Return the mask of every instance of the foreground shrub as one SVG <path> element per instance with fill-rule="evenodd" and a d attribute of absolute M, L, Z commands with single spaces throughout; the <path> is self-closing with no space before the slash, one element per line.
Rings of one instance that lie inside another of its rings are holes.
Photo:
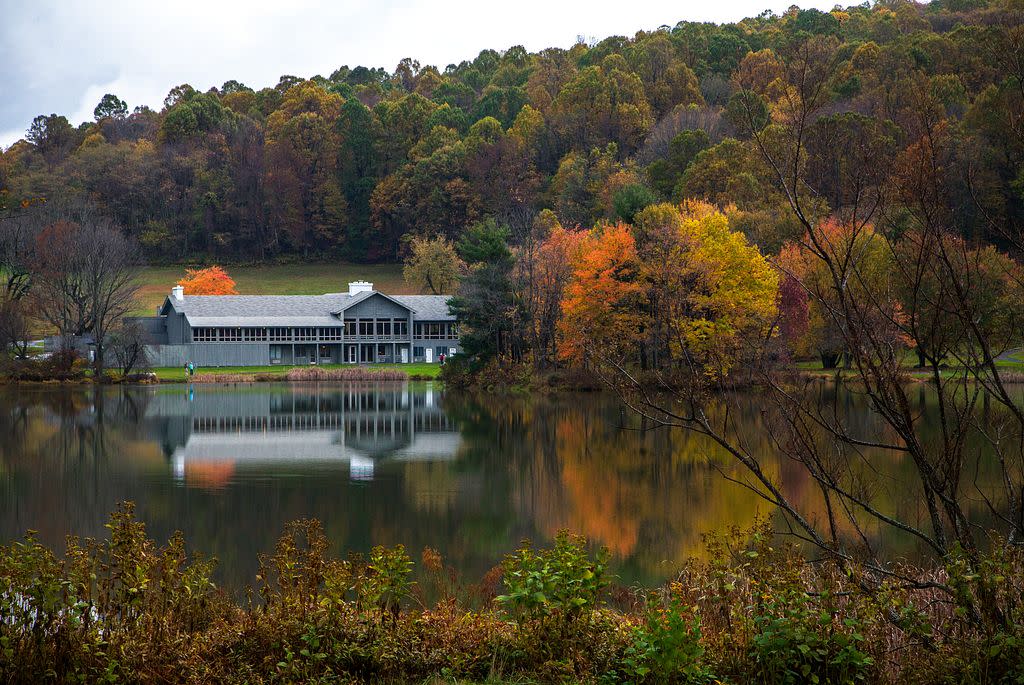
<path fill-rule="evenodd" d="M 60 560 L 29 536 L 25 541 L 0 549 L 0 647 L 4 652 L 0 673 L 5 682 L 32 682 L 46 674 L 56 681 L 89 682 L 114 682 L 123 675 L 176 670 L 189 655 L 187 636 L 207 630 L 235 612 L 211 581 L 212 562 L 185 554 L 183 537 L 177 535 L 161 548 L 146 537 L 143 524 L 134 518 L 132 506 L 128 503 L 112 515 L 107 527 L 111 537 L 106 541 L 70 539 L 64 560 Z"/>
<path fill-rule="evenodd" d="M 127 504 L 111 516 L 108 540 L 70 540 L 61 559 L 32 538 L 0 548 L 0 682 L 64 682 L 269 683 L 482 681 L 620 683 L 1021 683 L 1021 613 L 1022 554 L 1003 546 L 986 560 L 990 578 L 956 578 L 956 562 L 935 574 L 942 582 L 989 583 L 997 595 L 1006 626 L 992 635 L 928 590 L 894 585 L 866 591 L 855 581 L 857 570 L 810 563 L 791 545 L 776 546 L 764 527 L 709 540 L 710 561 L 690 564 L 665 588 L 644 591 L 610 587 L 606 552 L 589 553 L 586 539 L 562 532 L 548 548 L 526 545 L 509 555 L 502 566 L 504 595 L 493 596 L 494 573 L 472 591 L 450 575 L 436 551 L 425 550 L 422 565 L 438 599 L 427 602 L 413 562 L 403 547 L 376 547 L 366 556 L 332 557 L 322 526 L 315 519 L 289 523 L 273 550 L 259 559 L 258 596 L 236 605 L 212 584 L 213 562 L 186 554 L 180 534 L 161 547 L 148 538 Z"/>

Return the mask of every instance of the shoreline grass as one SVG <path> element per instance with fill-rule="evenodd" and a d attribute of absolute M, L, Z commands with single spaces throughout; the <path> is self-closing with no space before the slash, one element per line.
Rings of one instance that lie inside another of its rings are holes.
<path fill-rule="evenodd" d="M 438 378 L 441 368 L 439 364 L 413 363 L 411 364 L 389 364 L 355 365 L 347 364 L 314 366 L 304 365 L 247 366 L 243 367 L 196 367 L 196 377 L 191 378 L 191 382 L 220 382 L 287 381 L 289 372 L 316 368 L 330 372 L 348 369 L 362 369 L 368 374 L 380 373 L 389 377 L 394 372 L 404 372 L 410 380 L 432 380 Z M 190 382 L 183 367 L 161 367 L 152 369 L 160 383 L 181 383 Z M 216 380 L 209 379 L 216 376 Z"/>

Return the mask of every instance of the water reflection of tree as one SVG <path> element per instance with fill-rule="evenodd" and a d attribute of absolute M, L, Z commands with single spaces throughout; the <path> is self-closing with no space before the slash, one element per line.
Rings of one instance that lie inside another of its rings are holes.
<path fill-rule="evenodd" d="M 703 554 L 702 534 L 750 524 L 758 514 L 770 514 L 765 504 L 739 484 L 723 482 L 718 472 L 743 481 L 746 475 L 723 449 L 705 436 L 651 425 L 638 416 L 621 412 L 618 403 L 603 395 L 517 400 L 478 398 L 455 410 L 474 418 L 464 435 L 468 454 L 495 452 L 502 454 L 516 515 L 531 523 L 517 528 L 547 538 L 563 527 L 579 532 L 608 547 L 631 573 L 648 578 L 668 574 L 687 558 Z M 755 394 L 739 394 L 708 408 L 712 415 L 729 407 L 736 440 L 753 452 L 767 456 L 763 462 L 767 475 L 781 484 L 788 497 L 813 517 L 824 510 L 821 492 L 798 462 L 782 456 L 772 438 L 782 418 Z M 926 515 L 919 500 L 905 495 L 905 484 L 913 481 L 912 464 L 892 453 L 863 451 L 855 460 L 837 446 L 833 458 L 848 460 L 851 477 L 871 488 L 876 502 L 913 519 Z M 886 436 L 886 428 L 858 392 L 827 385 L 817 388 L 819 402 L 842 413 L 851 429 L 863 434 Z M 874 525 L 866 531 L 890 556 L 916 556 L 918 549 L 913 539 Z M 921 412 L 936 410 L 925 387 L 918 396 Z M 853 533 L 843 521 L 836 522 L 845 533 Z M 497 478 L 489 472 L 490 486 Z"/>
<path fill-rule="evenodd" d="M 576 396 L 568 398 L 512 402 L 480 400 L 472 411 L 484 411 L 494 426 L 510 483 L 510 496 L 518 517 L 522 517 L 539 536 L 550 537 L 562 527 L 588 535 L 595 543 L 606 545 L 631 572 L 649 578 L 667 575 L 689 556 L 700 554 L 702 533 L 751 522 L 760 506 L 740 488 L 725 486 L 714 480 L 715 464 L 724 468 L 725 460 L 712 445 L 685 434 L 652 427 L 622 414 L 618 403 L 605 396 Z M 751 435 L 758 434 L 757 426 L 751 422 Z M 483 439 L 494 438 L 490 431 L 484 431 Z"/>
<path fill-rule="evenodd" d="M 91 514 L 100 506 L 104 517 L 114 503 L 130 495 L 124 478 L 114 478 L 109 460 L 118 459 L 118 470 L 123 471 L 126 464 L 135 470 L 163 466 L 162 454 L 141 430 L 140 398 L 127 389 L 81 388 L 52 391 L 7 387 L 0 398 L 0 462 L 9 473 L 3 499 L 3 538 L 14 538 L 30 528 L 39 531 L 41 539 L 58 546 L 67 532 L 66 523 L 70 517 L 85 523 L 83 534 L 101 534 L 101 520 Z"/>

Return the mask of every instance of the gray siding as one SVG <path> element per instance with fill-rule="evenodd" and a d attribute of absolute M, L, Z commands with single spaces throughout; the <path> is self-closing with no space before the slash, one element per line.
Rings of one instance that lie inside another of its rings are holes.
<path fill-rule="evenodd" d="M 167 337 L 168 343 L 172 345 L 183 344 L 190 342 L 190 336 L 187 323 L 184 314 L 175 313 L 172 309 L 166 317 L 167 325 Z"/>
<path fill-rule="evenodd" d="M 343 318 L 347 319 L 362 318 L 408 318 L 408 310 L 383 296 L 376 295 L 354 305 L 344 311 Z"/>
<path fill-rule="evenodd" d="M 454 348 L 461 353 L 462 351 L 461 345 L 457 339 L 431 339 L 429 340 L 413 340 L 412 345 L 413 353 L 411 358 L 413 362 L 420 362 L 424 360 L 425 355 L 419 355 L 415 354 L 416 348 L 429 348 L 434 351 L 432 359 L 433 362 L 438 362 L 437 348 L 444 347 L 446 355 L 450 355 L 450 350 Z"/>
<path fill-rule="evenodd" d="M 153 345 L 146 347 L 151 365 L 157 367 L 170 367 L 183 366 L 187 361 L 191 361 L 198 367 L 241 366 L 264 366 L 270 364 L 269 345 L 264 343 L 194 343 L 188 344 Z"/>
<path fill-rule="evenodd" d="M 169 342 L 167 332 L 165 318 L 161 316 L 152 316 L 148 317 L 127 317 L 128 323 L 135 323 L 141 328 L 146 342 L 153 345 L 163 345 Z"/>

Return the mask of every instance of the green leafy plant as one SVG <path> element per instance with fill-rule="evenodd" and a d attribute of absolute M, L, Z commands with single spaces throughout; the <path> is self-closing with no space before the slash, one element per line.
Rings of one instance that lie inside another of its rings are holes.
<path fill-rule="evenodd" d="M 527 544 L 506 559 L 503 565 L 506 593 L 495 598 L 512 613 L 535 618 L 556 615 L 570 617 L 591 611 L 599 605 L 602 592 L 608 584 L 606 573 L 609 553 L 603 548 L 592 558 L 587 551 L 585 538 L 562 531 L 556 535 L 553 547 L 536 551 Z"/>
<path fill-rule="evenodd" d="M 412 587 L 411 575 L 413 564 L 402 544 L 390 549 L 382 546 L 374 547 L 371 553 L 365 580 L 361 587 L 361 600 L 364 606 L 376 607 L 383 615 L 388 614 L 396 616 L 403 600 L 409 597 Z"/>
<path fill-rule="evenodd" d="M 755 634 L 752 640 L 749 656 L 756 666 L 756 671 L 759 682 L 795 685 L 802 683 L 834 683 L 846 685 L 867 680 L 874 660 L 860 649 L 864 641 L 860 623 L 856 618 L 848 617 L 837 623 L 829 609 L 817 606 L 809 595 L 799 590 L 784 589 L 778 593 L 767 597 L 754 616 Z"/>
<path fill-rule="evenodd" d="M 696 607 L 685 606 L 676 592 L 671 592 L 666 601 L 661 593 L 648 593 L 642 624 L 633 627 L 630 641 L 624 652 L 619 668 L 612 675 L 617 682 L 630 683 L 680 683 L 695 684 L 713 682 L 713 677 L 703 661 L 704 649 L 700 642 L 701 638 L 700 620 Z"/>

